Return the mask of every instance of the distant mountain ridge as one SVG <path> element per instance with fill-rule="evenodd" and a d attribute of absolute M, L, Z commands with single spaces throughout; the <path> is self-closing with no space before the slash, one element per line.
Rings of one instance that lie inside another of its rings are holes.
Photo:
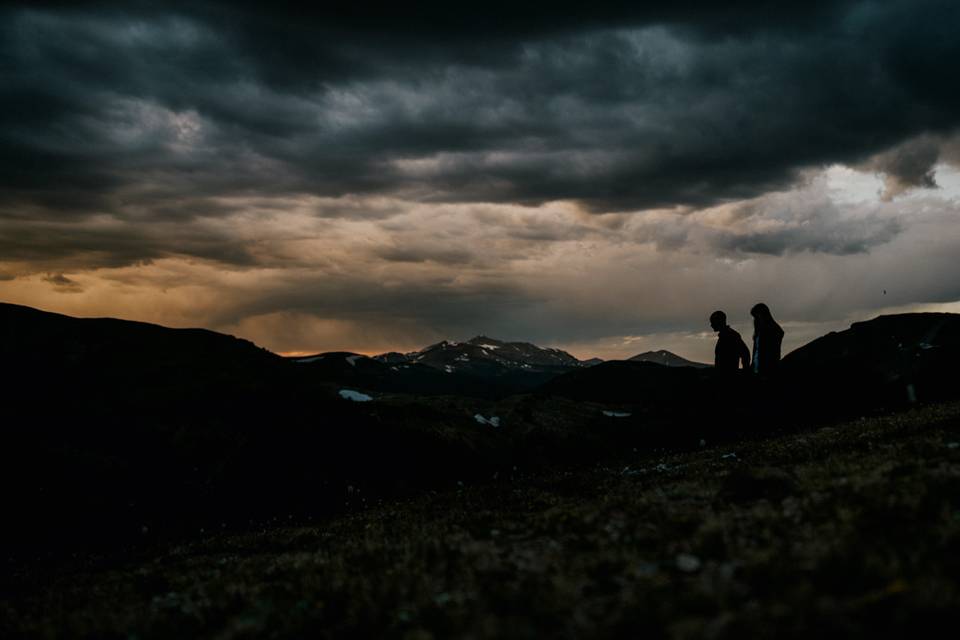
<path fill-rule="evenodd" d="M 592 366 L 595 362 L 582 362 L 567 352 L 554 348 L 544 348 L 525 342 L 508 342 L 480 335 L 463 342 L 442 341 L 409 353 L 391 352 L 370 356 L 344 352 L 334 352 L 289 358 L 293 362 L 303 365 L 308 374 L 326 381 L 338 381 L 377 391 L 423 394 L 428 395 L 458 395 L 488 397 L 498 397 L 531 391 L 558 375 L 580 368 Z"/>
<path fill-rule="evenodd" d="M 691 361 L 666 350 L 660 350 L 656 351 L 648 351 L 634 356 L 628 359 L 629 361 L 650 362 L 666 366 L 675 367 L 683 367 L 706 368 L 711 366 L 709 364 Z"/>
<path fill-rule="evenodd" d="M 51 378 L 76 375 L 87 378 L 93 373 L 117 378 L 129 385 L 138 375 L 165 376 L 188 371 L 193 375 L 208 375 L 219 378 L 232 378 L 237 374 L 265 370 L 284 364 L 281 357 L 244 339 L 201 328 L 170 328 L 154 324 L 113 318 L 78 318 L 7 303 L 0 303 L 0 359 L 10 371 L 17 371 L 19 379 L 30 374 L 48 382 Z"/>
<path fill-rule="evenodd" d="M 404 364 L 417 363 L 448 371 L 473 371 L 494 365 L 511 369 L 521 369 L 526 370 L 561 367 L 572 368 L 581 366 L 581 362 L 569 353 L 555 348 L 544 348 L 525 342 L 507 342 L 480 335 L 463 342 L 444 341 L 431 345 L 419 351 L 403 354 L 392 352 L 373 357 L 379 361 L 391 364 Z"/>
<path fill-rule="evenodd" d="M 481 335 L 462 342 L 444 340 L 417 351 L 403 353 L 394 351 L 371 356 L 367 356 L 345 352 L 334 352 L 289 358 L 295 362 L 307 364 L 326 360 L 326 367 L 334 366 L 352 375 L 351 368 L 372 371 L 376 363 L 389 366 L 393 371 L 405 370 L 415 365 L 450 374 L 462 374 L 486 377 L 501 375 L 507 372 L 520 373 L 528 372 L 557 374 L 576 369 L 593 367 L 605 363 L 600 357 L 581 360 L 561 349 L 540 346 L 527 342 L 509 342 Z M 631 357 L 628 361 L 652 363 L 669 367 L 708 368 L 712 365 L 689 360 L 666 350 L 645 352 Z"/>

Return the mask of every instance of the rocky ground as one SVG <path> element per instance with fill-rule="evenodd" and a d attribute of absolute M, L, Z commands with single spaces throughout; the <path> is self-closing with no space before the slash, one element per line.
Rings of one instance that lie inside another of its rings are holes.
<path fill-rule="evenodd" d="M 204 532 L 189 540 L 105 556 L 80 556 L 66 560 L 9 557 L 0 600 L 0 634 L 4 637 L 394 637 L 772 637 L 916 633 L 921 624 L 955 624 L 960 615 L 960 404 L 952 403 L 798 432 L 682 452 L 627 453 L 616 464 L 527 476 L 517 473 L 401 501 L 364 507 L 316 526 L 272 527 L 242 533 Z"/>

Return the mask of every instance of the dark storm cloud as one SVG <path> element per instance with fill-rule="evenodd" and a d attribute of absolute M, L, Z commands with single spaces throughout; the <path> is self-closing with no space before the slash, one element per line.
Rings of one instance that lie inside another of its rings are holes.
<path fill-rule="evenodd" d="M 80 284 L 61 273 L 57 273 L 55 274 L 48 274 L 43 280 L 53 285 L 55 290 L 61 293 L 79 293 L 83 291 L 83 288 Z"/>
<path fill-rule="evenodd" d="M 469 263 L 476 257 L 472 253 L 464 249 L 451 247 L 405 246 L 401 247 L 395 246 L 379 248 L 375 254 L 380 258 L 389 262 L 421 263 L 426 262 L 432 262 L 444 265 L 464 265 Z"/>
<path fill-rule="evenodd" d="M 723 234 L 714 240 L 714 246 L 724 251 L 752 254 L 781 255 L 788 253 L 806 252 L 839 255 L 849 255 L 868 252 L 874 247 L 889 242 L 903 230 L 901 224 L 894 220 L 873 219 L 860 221 L 846 221 L 821 228 L 805 226 L 793 227 L 764 232 L 756 232 L 741 234 Z"/>
<path fill-rule="evenodd" d="M 941 142 L 927 135 L 906 142 L 871 159 L 867 166 L 886 175 L 885 188 L 881 198 L 888 201 L 897 195 L 913 188 L 933 188 L 937 186 L 935 178 L 935 166 L 940 156 Z"/>
<path fill-rule="evenodd" d="M 237 266 L 252 266 L 258 262 L 252 251 L 254 244 L 230 238 L 221 231 L 174 224 L 119 224 L 84 226 L 73 224 L 52 224 L 21 222 L 13 224 L 0 222 L 0 254 L 5 262 L 26 263 L 35 271 L 45 271 L 55 269 L 74 271 L 88 269 L 116 267 L 149 262 L 155 259 L 176 255 L 185 255 Z"/>
<path fill-rule="evenodd" d="M 388 200 L 371 201 L 370 199 L 345 197 L 318 202 L 312 210 L 313 214 L 320 218 L 384 220 L 402 214 L 405 210 L 399 203 Z"/>
<path fill-rule="evenodd" d="M 700 228 L 706 244 L 719 254 L 755 254 L 776 256 L 803 253 L 843 256 L 867 253 L 879 246 L 889 243 L 906 230 L 897 212 L 914 211 L 911 207 L 894 209 L 893 204 L 864 203 L 840 205 L 831 198 L 829 184 L 820 176 L 789 192 L 768 195 L 726 207 L 724 212 L 726 224 L 718 228 Z M 657 233 L 670 232 L 666 229 L 656 229 Z"/>
<path fill-rule="evenodd" d="M 954 2 L 882 2 L 739 3 L 676 2 L 655 9 L 632 3 L 551 3 L 547 8 L 494 2 L 470 7 L 438 3 L 375 11 L 346 4 L 305 11 L 281 2 L 258 7 L 247 3 L 26 3 L 1 10 L 0 43 L 4 81 L 0 93 L 0 217 L 68 219 L 103 214 L 127 220 L 184 220 L 232 213 L 217 197 L 313 194 L 319 196 L 386 195 L 431 202 L 469 201 L 532 204 L 569 198 L 596 212 L 679 205 L 703 206 L 752 196 L 790 184 L 804 167 L 834 162 L 861 162 L 925 132 L 933 138 L 960 125 L 960 89 L 950 76 L 949 61 L 960 59 L 960 9 Z M 903 188 L 931 185 L 929 154 L 920 153 L 875 165 Z M 344 206 L 318 206 L 318 216 L 388 218 L 393 210 Z M 116 249 L 107 241 L 101 249 L 120 261 L 133 259 L 132 241 Z M 182 250 L 215 256 L 206 243 L 187 243 Z M 149 239 L 138 258 L 155 257 L 159 238 Z M 224 258 L 242 263 L 244 252 L 226 249 Z M 841 252 L 861 246 L 854 242 L 834 247 Z M 804 238 L 786 234 L 782 240 L 804 243 Z"/>
<path fill-rule="evenodd" d="M 282 311 L 307 314 L 316 318 L 336 318 L 374 326 L 387 327 L 399 323 L 411 323 L 424 328 L 434 328 L 445 334 L 464 332 L 474 335 L 488 328 L 503 336 L 511 331 L 511 317 L 536 306 L 540 300 L 521 287 L 507 282 L 481 280 L 465 285 L 448 276 L 426 277 L 392 286 L 362 274 L 339 274 L 325 277 L 306 276 L 282 278 L 252 298 L 236 300 L 226 309 L 210 318 L 209 322 L 214 325 L 229 325 L 250 317 Z"/>

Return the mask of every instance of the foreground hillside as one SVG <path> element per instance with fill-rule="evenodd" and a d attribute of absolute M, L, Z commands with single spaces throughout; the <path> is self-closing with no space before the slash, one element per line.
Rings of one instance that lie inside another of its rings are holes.
<path fill-rule="evenodd" d="M 284 528 L 273 525 L 243 535 L 198 531 L 193 542 L 157 547 L 126 558 L 86 556 L 44 568 L 33 560 L 9 559 L 0 612 L 0 635 L 83 637 L 475 637 L 808 637 L 817 632 L 831 635 L 905 635 L 936 623 L 952 628 L 960 615 L 960 404 L 952 403 L 798 432 L 672 454 L 630 453 L 618 465 L 529 476 L 518 474 L 360 510 L 314 526 Z"/>

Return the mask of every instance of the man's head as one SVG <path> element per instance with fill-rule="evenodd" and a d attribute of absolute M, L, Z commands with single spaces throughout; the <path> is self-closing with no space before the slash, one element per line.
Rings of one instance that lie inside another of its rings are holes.
<path fill-rule="evenodd" d="M 715 331 L 719 331 L 726 326 L 726 315 L 723 311 L 717 310 L 711 314 L 710 319 L 710 325 Z"/>

